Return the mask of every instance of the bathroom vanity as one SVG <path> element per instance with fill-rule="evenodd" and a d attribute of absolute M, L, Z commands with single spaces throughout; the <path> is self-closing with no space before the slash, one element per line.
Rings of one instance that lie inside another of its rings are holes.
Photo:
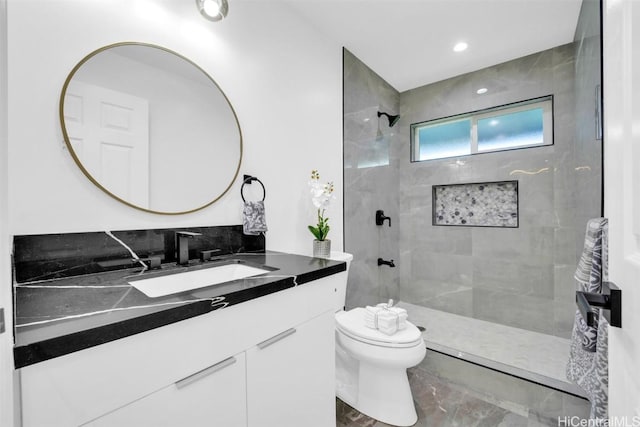
<path fill-rule="evenodd" d="M 346 273 L 346 263 L 273 252 L 260 254 L 233 254 L 218 258 L 213 264 L 199 263 L 194 267 L 178 267 L 178 273 L 230 261 L 263 266 L 270 271 L 261 275 L 179 293 L 152 298 L 128 284 L 137 271 L 129 269 L 59 279 L 18 286 L 16 293 L 17 326 L 15 355 L 22 391 L 22 426 L 207 426 L 335 426 L 334 359 L 334 283 Z M 67 293 L 66 299 L 77 311 L 73 316 L 55 317 L 63 300 L 46 298 L 57 292 Z M 111 310 L 104 308 L 104 298 L 119 300 L 119 305 Z M 34 322 L 36 311 L 53 322 Z M 84 304 L 86 312 L 82 313 L 78 305 Z"/>

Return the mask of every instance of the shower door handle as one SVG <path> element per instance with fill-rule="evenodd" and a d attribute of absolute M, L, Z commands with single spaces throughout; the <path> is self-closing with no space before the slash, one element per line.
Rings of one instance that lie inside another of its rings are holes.
<path fill-rule="evenodd" d="M 582 291 L 576 291 L 576 302 L 580 312 L 584 320 L 588 326 L 594 326 L 595 320 L 595 316 L 592 310 L 594 307 L 603 309 L 603 314 L 611 326 L 617 327 L 621 327 L 621 313 L 622 309 L 621 298 L 621 290 L 612 282 L 603 282 L 602 289 L 602 293 L 594 293 Z"/>

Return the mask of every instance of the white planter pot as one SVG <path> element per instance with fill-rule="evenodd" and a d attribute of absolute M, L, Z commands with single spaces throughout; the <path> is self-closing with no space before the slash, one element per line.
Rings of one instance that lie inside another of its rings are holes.
<path fill-rule="evenodd" d="M 321 241 L 314 238 L 313 245 L 313 256 L 319 258 L 329 258 L 331 250 L 331 240 L 327 239 Z"/>

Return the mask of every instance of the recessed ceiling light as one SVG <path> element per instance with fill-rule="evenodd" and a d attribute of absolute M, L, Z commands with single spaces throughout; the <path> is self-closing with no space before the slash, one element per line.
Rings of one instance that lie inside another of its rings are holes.
<path fill-rule="evenodd" d="M 468 44 L 465 42 L 459 42 L 453 47 L 453 51 L 456 52 L 461 52 L 467 49 L 468 48 Z"/>
<path fill-rule="evenodd" d="M 481 88 L 477 90 L 477 94 L 484 94 L 488 92 L 488 89 L 483 87 L 484 88 Z"/>
<path fill-rule="evenodd" d="M 219 21 L 226 17 L 228 10 L 228 5 L 227 0 L 196 0 L 197 7 L 201 14 L 207 19 L 213 21 Z"/>

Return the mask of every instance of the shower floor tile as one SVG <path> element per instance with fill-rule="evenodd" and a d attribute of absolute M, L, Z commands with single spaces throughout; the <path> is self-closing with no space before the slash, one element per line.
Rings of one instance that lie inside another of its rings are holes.
<path fill-rule="evenodd" d="M 423 335 L 427 348 L 474 363 L 500 371 L 562 391 L 584 397 L 584 393 L 574 384 L 565 379 L 565 370 L 570 348 L 570 340 L 554 336 L 471 318 L 399 301 L 398 306 L 406 309 L 413 324 L 426 328 Z"/>

